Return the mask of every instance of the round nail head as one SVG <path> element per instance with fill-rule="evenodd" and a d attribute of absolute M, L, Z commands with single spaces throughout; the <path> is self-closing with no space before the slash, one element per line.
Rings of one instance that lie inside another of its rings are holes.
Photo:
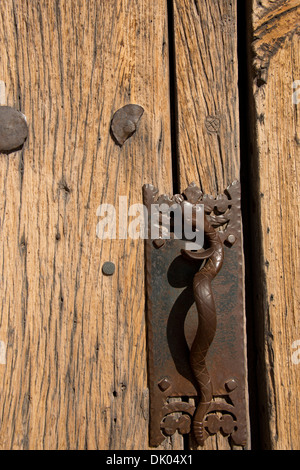
<path fill-rule="evenodd" d="M 114 115 L 112 119 L 111 126 L 111 132 L 114 139 L 120 147 L 122 146 L 129 137 L 130 137 L 136 132 L 138 123 L 144 113 L 144 109 L 140 106 L 135 104 L 128 104 L 118 110 Z"/>
<path fill-rule="evenodd" d="M 115 267 L 114 263 L 110 262 L 105 262 L 103 265 L 102 270 L 103 274 L 107 276 L 111 276 L 113 275 L 115 271 Z"/>
<path fill-rule="evenodd" d="M 21 149 L 28 136 L 28 128 L 25 116 L 17 110 L 8 106 L 0 106 L 0 153 L 10 153 L 17 150 Z"/>
<path fill-rule="evenodd" d="M 236 239 L 236 238 L 235 236 L 231 234 L 232 235 L 229 235 L 227 239 L 229 243 L 233 245 L 235 243 Z"/>

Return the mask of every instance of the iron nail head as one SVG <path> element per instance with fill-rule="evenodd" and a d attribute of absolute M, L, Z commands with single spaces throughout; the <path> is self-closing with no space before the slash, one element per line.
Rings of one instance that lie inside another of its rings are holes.
<path fill-rule="evenodd" d="M 167 378 L 165 378 L 161 380 L 158 384 L 159 387 L 162 392 L 163 390 L 163 392 L 170 388 L 171 384 Z"/>
<path fill-rule="evenodd" d="M 103 274 L 107 276 L 112 276 L 115 272 L 115 267 L 114 263 L 110 262 L 105 262 L 103 265 L 102 270 Z"/>
<path fill-rule="evenodd" d="M 232 245 L 235 243 L 236 239 L 236 237 L 232 234 L 230 234 L 227 239 L 228 242 Z"/>
<path fill-rule="evenodd" d="M 225 385 L 226 385 L 226 389 L 230 392 L 236 389 L 237 387 L 237 381 L 236 383 L 235 379 L 231 379 L 227 381 Z"/>

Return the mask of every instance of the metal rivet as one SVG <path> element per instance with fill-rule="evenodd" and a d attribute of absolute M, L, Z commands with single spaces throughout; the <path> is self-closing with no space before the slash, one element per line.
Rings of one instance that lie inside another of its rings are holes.
<path fill-rule="evenodd" d="M 103 265 L 102 270 L 103 274 L 107 276 L 112 276 L 115 272 L 115 267 L 114 263 L 110 262 L 105 262 Z"/>
<path fill-rule="evenodd" d="M 28 128 L 25 116 L 20 112 L 13 108 L 6 106 L 0 106 L 0 153 L 6 153 L 8 154 L 14 151 L 21 149 L 28 136 Z"/>
<path fill-rule="evenodd" d="M 161 390 L 162 391 L 166 391 L 169 387 L 170 389 L 171 384 L 167 378 L 165 378 L 161 380 L 158 384 L 158 385 Z"/>
<path fill-rule="evenodd" d="M 113 117 L 111 124 L 111 132 L 116 142 L 121 146 L 122 146 L 129 137 L 136 131 L 137 125 L 143 114 L 144 110 L 141 106 L 134 104 L 128 104 L 123 107 L 116 112 Z"/>
<path fill-rule="evenodd" d="M 233 379 L 231 379 L 227 381 L 225 385 L 227 390 L 228 391 L 230 392 L 236 389 L 237 388 L 237 384 L 235 380 Z"/>
<path fill-rule="evenodd" d="M 235 243 L 236 239 L 236 237 L 235 236 L 231 234 L 231 235 L 228 236 L 227 241 L 232 245 Z"/>
<path fill-rule="evenodd" d="M 166 241 L 165 239 L 157 239 L 153 241 L 153 245 L 158 249 L 165 245 Z"/>

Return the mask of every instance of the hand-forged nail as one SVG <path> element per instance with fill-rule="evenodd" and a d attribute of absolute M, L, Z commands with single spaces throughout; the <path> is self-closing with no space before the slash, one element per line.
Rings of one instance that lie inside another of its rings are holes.
<path fill-rule="evenodd" d="M 15 109 L 8 106 L 0 106 L 0 153 L 4 153 L 8 154 L 14 151 L 21 149 L 28 136 L 28 128 L 25 116 L 19 111 Z"/>
<path fill-rule="evenodd" d="M 111 124 L 111 131 L 114 138 L 117 143 L 121 146 L 125 143 L 125 141 L 135 133 L 137 128 L 137 125 L 143 114 L 144 110 L 141 106 L 134 104 L 128 104 L 123 107 L 116 112 L 113 117 Z"/>

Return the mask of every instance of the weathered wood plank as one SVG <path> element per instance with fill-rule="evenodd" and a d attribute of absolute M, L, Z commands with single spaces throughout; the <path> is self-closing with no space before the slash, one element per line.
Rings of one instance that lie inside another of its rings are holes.
<path fill-rule="evenodd" d="M 211 1 L 203 2 L 196 0 L 195 2 L 181 1 L 174 1 L 175 24 L 176 74 L 176 80 L 178 100 L 178 135 L 179 175 L 180 189 L 185 189 L 190 182 L 194 180 L 200 183 L 205 192 L 213 194 L 220 192 L 235 179 L 239 179 L 240 164 L 239 155 L 239 144 L 238 93 L 237 82 L 238 78 L 237 59 L 237 25 L 236 2 L 224 0 L 216 2 Z"/>
<path fill-rule="evenodd" d="M 216 195 L 221 192 L 234 181 L 240 179 L 239 122 L 237 49 L 237 3 L 227 0 L 213 1 L 203 1 L 174 0 L 176 85 L 178 104 L 178 132 L 177 147 L 178 155 L 179 191 L 183 190 L 194 180 L 205 193 Z M 228 438 L 218 435 L 210 437 L 206 442 L 204 449 L 231 449 Z"/>
<path fill-rule="evenodd" d="M 5 0 L 0 3 L 0 79 L 5 85 L 7 104 L 21 110 L 28 117 L 29 137 L 22 152 L 0 157 L 0 176 L 2 196 L 0 206 L 1 233 L 0 242 L 1 288 L 0 339 L 6 347 L 6 364 L 0 364 L 0 448 L 8 449 L 148 449 L 148 411 L 145 340 L 144 301 L 144 245 L 142 240 L 101 241 L 96 237 L 97 209 L 101 203 L 118 204 L 118 195 L 127 196 L 129 204 L 142 202 L 142 184 L 151 182 L 164 191 L 172 191 L 171 168 L 167 10 L 165 0 L 133 2 L 129 1 L 69 0 Z M 144 106 L 145 112 L 136 134 L 120 149 L 110 137 L 110 121 L 115 111 L 129 102 Z M 115 262 L 116 271 L 113 277 L 104 277 L 101 269 L 105 260 Z M 166 444 L 169 448 L 180 448 L 181 438 Z"/>
<path fill-rule="evenodd" d="M 253 123 L 251 164 L 252 172 L 252 205 L 253 245 L 255 252 L 253 259 L 253 297 L 257 334 L 256 343 L 258 347 L 258 379 L 260 395 L 259 412 L 261 426 L 262 446 L 268 449 L 300 449 L 299 403 L 300 383 L 299 346 L 300 332 L 299 317 L 299 233 L 299 182 L 300 102 L 294 82 L 300 79 L 300 59 L 299 55 L 300 39 L 300 7 L 298 1 L 254 1 L 249 2 L 252 13 L 250 17 L 251 43 L 254 54 L 249 70 L 254 70 L 251 83 Z"/>

